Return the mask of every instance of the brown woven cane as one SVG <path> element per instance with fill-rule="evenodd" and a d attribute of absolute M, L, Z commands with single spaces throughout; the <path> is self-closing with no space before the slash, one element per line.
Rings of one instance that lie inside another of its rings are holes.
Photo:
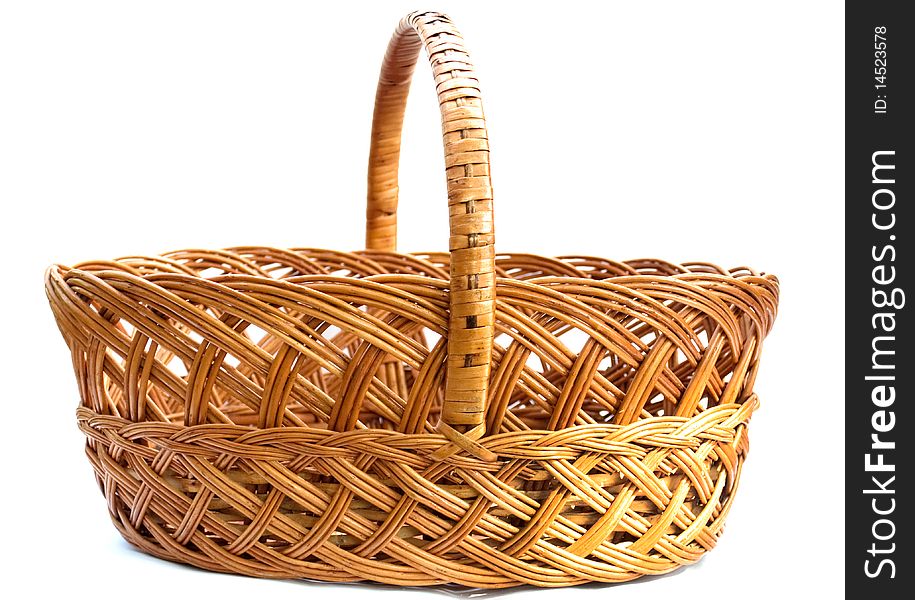
<path fill-rule="evenodd" d="M 720 537 L 748 448 L 746 425 L 758 402 L 752 390 L 763 338 L 771 328 L 777 307 L 778 279 L 743 267 L 727 270 L 705 263 L 674 264 L 654 259 L 619 262 L 591 257 L 548 258 L 527 254 L 495 255 L 487 137 L 477 80 L 461 37 L 446 16 L 414 12 L 399 24 L 385 56 L 378 87 L 369 166 L 366 251 L 349 253 L 328 250 L 239 247 L 223 250 L 190 250 L 49 268 L 45 286 L 55 318 L 71 352 L 81 400 L 76 417 L 114 525 L 129 542 L 156 556 L 213 570 L 263 577 L 377 581 L 412 586 L 452 583 L 475 587 L 564 586 L 590 581 L 612 582 L 666 572 L 699 559 Z M 422 46 L 432 66 L 441 110 L 450 222 L 449 254 L 404 255 L 395 252 L 399 149 L 405 104 L 413 70 Z"/>

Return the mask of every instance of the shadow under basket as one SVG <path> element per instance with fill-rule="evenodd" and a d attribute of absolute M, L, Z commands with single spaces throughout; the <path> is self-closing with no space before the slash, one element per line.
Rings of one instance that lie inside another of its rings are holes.
<path fill-rule="evenodd" d="M 415 12 L 402 20 L 385 55 L 376 100 L 369 171 L 367 248 L 362 252 L 256 247 L 186 251 L 49 268 L 45 286 L 57 323 L 70 349 L 82 400 L 76 416 L 114 524 L 127 540 L 149 554 L 217 571 L 267 577 L 347 581 L 370 580 L 408 586 L 454 583 L 472 587 L 563 586 L 591 581 L 614 582 L 666 572 L 696 561 L 717 543 L 733 499 L 748 446 L 746 426 L 758 402 L 752 390 L 763 340 L 776 316 L 778 279 L 743 268 L 727 270 L 705 263 L 674 264 L 652 259 L 619 262 L 596 258 L 495 254 L 487 139 L 477 81 L 459 35 L 445 15 Z M 414 65 L 423 45 L 432 64 L 442 113 L 451 237 L 449 253 L 398 254 L 395 249 L 398 161 L 404 108 Z"/>

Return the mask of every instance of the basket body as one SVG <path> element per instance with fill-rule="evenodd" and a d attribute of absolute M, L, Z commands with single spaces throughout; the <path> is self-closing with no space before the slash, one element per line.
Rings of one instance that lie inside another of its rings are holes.
<path fill-rule="evenodd" d="M 449 254 L 349 253 L 252 247 L 218 251 L 189 251 L 48 269 L 47 291 L 56 320 L 70 349 L 81 396 L 77 422 L 87 437 L 87 453 L 115 524 L 126 540 L 152 555 L 209 569 L 257 576 L 337 581 L 368 580 L 413 586 L 453 583 L 474 587 L 561 586 L 591 581 L 622 581 L 691 564 L 715 545 L 734 496 L 748 446 L 746 425 L 757 403 L 753 390 L 761 344 L 776 314 L 777 279 L 741 268 L 727 272 L 712 265 L 508 255 L 496 259 L 494 330 L 484 422 L 486 434 L 473 441 L 438 425 L 445 391 L 449 313 Z"/>

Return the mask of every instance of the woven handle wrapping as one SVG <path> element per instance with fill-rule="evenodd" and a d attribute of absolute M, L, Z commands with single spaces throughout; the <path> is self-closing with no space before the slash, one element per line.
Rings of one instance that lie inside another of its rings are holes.
<path fill-rule="evenodd" d="M 433 70 L 441 113 L 449 209 L 450 241 L 450 309 L 446 387 L 442 416 L 444 433 L 460 445 L 480 437 L 484 431 L 484 413 L 494 332 L 495 291 L 492 204 L 487 135 L 477 79 L 460 35 L 447 16 L 437 13 L 412 13 L 401 21 L 390 42 L 382 65 L 376 97 L 369 164 L 366 245 L 372 250 L 393 251 L 396 246 L 396 215 L 398 200 L 398 170 L 403 119 L 412 76 L 420 50 L 424 45 Z"/>

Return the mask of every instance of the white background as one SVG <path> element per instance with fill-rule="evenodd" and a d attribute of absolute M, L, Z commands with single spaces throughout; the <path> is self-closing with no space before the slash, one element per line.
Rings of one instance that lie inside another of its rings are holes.
<path fill-rule="evenodd" d="M 781 277 L 781 312 L 765 347 L 757 388 L 763 404 L 751 424 L 752 449 L 722 543 L 698 564 L 664 577 L 616 586 L 587 586 L 563 593 L 621 598 L 718 597 L 769 598 L 774 594 L 838 596 L 843 586 L 844 222 L 844 15 L 836 2 L 618 2 L 436 2 L 427 7 L 450 13 L 462 30 L 479 68 L 493 151 L 498 250 L 711 261 L 728 266 L 747 264 Z M 364 179 L 374 88 L 383 50 L 398 19 L 415 6 L 393 0 L 374 3 L 238 2 L 35 2 L 3 3 L 0 14 L 0 189 L 2 208 L 3 425 L 2 429 L 4 585 L 39 592 L 91 593 L 97 598 L 263 598 L 410 593 L 389 588 L 267 581 L 211 574 L 145 557 L 129 547 L 109 523 L 104 500 L 95 486 L 73 415 L 78 400 L 68 357 L 43 295 L 43 270 L 49 264 L 183 248 L 253 244 L 358 249 L 363 243 Z M 428 68 L 421 63 L 408 112 L 402 161 L 401 251 L 448 247 L 438 110 Z"/>

